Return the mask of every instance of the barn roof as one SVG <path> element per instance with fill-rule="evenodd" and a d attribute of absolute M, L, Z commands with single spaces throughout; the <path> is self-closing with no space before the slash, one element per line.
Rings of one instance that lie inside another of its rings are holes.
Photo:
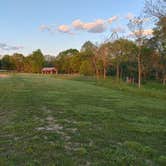
<path fill-rule="evenodd" d="M 45 67 L 41 70 L 56 70 L 56 68 L 54 67 Z"/>

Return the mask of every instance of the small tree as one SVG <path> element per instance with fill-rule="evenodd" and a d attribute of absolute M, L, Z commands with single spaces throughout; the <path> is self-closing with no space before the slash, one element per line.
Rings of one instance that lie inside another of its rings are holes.
<path fill-rule="evenodd" d="M 37 50 L 32 53 L 33 54 L 29 56 L 29 59 L 33 74 L 34 73 L 40 73 L 42 68 L 44 65 L 45 60 L 43 55 L 40 49 Z"/>
<path fill-rule="evenodd" d="M 137 59 L 138 67 L 138 85 L 139 89 L 141 87 L 142 75 L 142 65 L 141 50 L 142 42 L 143 44 L 144 35 L 143 24 L 144 26 L 145 19 L 140 17 L 136 17 L 134 18 L 129 20 L 128 26 L 130 30 L 132 33 L 131 35 L 136 38 L 136 40 L 138 47 Z"/>
<path fill-rule="evenodd" d="M 117 79 L 119 82 L 120 75 L 120 71 L 122 76 L 123 72 L 121 67 L 120 69 L 121 64 L 124 63 L 129 60 L 129 56 L 131 58 L 135 52 L 136 50 L 137 49 L 135 44 L 131 41 L 126 39 L 121 38 L 119 39 L 118 39 L 111 43 L 112 49 L 113 58 L 116 65 L 116 73 Z"/>
<path fill-rule="evenodd" d="M 90 41 L 86 41 L 88 42 L 85 42 L 81 48 L 81 52 L 84 52 L 87 57 L 88 55 L 88 59 L 89 57 L 93 65 L 93 67 L 95 71 L 96 78 L 98 81 L 99 77 L 99 72 L 100 74 L 99 69 L 99 48 L 91 42 Z"/>
<path fill-rule="evenodd" d="M 1 61 L 2 69 L 7 70 L 13 70 L 14 68 L 14 64 L 11 59 L 12 57 L 8 55 L 5 55 L 2 59 Z"/>
<path fill-rule="evenodd" d="M 109 43 L 104 43 L 100 45 L 98 52 L 100 58 L 101 58 L 103 70 L 103 77 L 105 81 L 106 78 L 107 70 L 109 62 L 109 57 L 111 50 L 110 51 L 111 46 L 110 48 L 110 43 L 108 42 Z"/>
<path fill-rule="evenodd" d="M 11 55 L 11 60 L 14 65 L 15 70 L 17 70 L 17 72 L 22 72 L 24 69 L 24 56 L 22 54 L 16 53 L 15 54 L 14 53 L 12 57 Z"/>

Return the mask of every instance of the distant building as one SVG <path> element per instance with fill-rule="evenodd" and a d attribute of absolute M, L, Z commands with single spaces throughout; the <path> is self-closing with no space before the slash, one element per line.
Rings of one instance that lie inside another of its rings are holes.
<path fill-rule="evenodd" d="M 42 74 L 58 74 L 58 70 L 56 68 L 52 67 L 44 67 L 42 70 Z"/>

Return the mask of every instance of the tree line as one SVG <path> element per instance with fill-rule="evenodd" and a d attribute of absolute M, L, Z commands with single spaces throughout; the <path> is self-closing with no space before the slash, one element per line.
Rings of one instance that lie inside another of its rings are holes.
<path fill-rule="evenodd" d="M 155 2 L 151 0 L 152 1 L 146 1 L 145 13 L 151 16 L 155 19 L 155 26 L 153 30 L 153 34 L 151 37 L 147 37 L 144 35 L 143 26 L 145 18 L 137 17 L 133 18 L 129 21 L 128 26 L 135 40 L 131 40 L 130 38 L 117 38 L 118 34 L 113 33 L 110 38 L 106 40 L 99 44 L 95 44 L 90 41 L 85 42 L 82 46 L 80 50 L 74 49 L 70 49 L 60 52 L 56 57 L 47 55 L 48 56 L 44 56 L 41 50 L 36 50 L 31 54 L 27 56 L 17 53 L 10 55 L 5 55 L 0 61 L 0 68 L 6 70 L 14 70 L 20 72 L 36 73 L 40 73 L 43 67 L 56 67 L 59 73 L 66 74 L 80 74 L 88 76 L 95 76 L 97 80 L 101 78 L 106 79 L 107 76 L 116 76 L 116 80 L 126 80 L 131 83 L 138 83 L 140 88 L 142 82 L 148 80 L 156 80 L 161 82 L 166 83 L 166 15 L 164 6 L 166 2 L 163 0 L 157 0 L 161 2 L 155 5 Z"/>

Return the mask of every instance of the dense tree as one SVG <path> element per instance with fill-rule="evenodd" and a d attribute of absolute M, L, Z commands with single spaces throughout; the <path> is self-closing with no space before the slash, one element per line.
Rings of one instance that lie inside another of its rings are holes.
<path fill-rule="evenodd" d="M 60 73 L 64 73 L 71 74 L 73 73 L 72 60 L 73 57 L 77 55 L 78 55 L 79 51 L 76 49 L 70 49 L 63 51 L 59 53 L 55 60 L 55 65 L 58 69 Z"/>
<path fill-rule="evenodd" d="M 42 68 L 44 65 L 44 56 L 41 51 L 40 49 L 37 50 L 32 53 L 32 54 L 27 57 L 27 62 L 30 67 L 31 65 L 31 72 L 36 73 L 40 73 Z"/>
<path fill-rule="evenodd" d="M 14 64 L 12 63 L 11 56 L 7 55 L 5 55 L 2 59 L 1 61 L 2 69 L 7 70 L 13 70 L 14 68 Z"/>
<path fill-rule="evenodd" d="M 111 47 L 112 47 L 111 51 L 112 53 L 113 61 L 116 67 L 116 72 L 117 80 L 119 80 L 121 74 L 121 78 L 123 75 L 123 66 L 126 62 L 131 60 L 131 59 L 135 58 L 135 56 L 137 52 L 137 48 L 136 43 L 135 45 L 132 41 L 125 39 L 119 38 L 121 39 L 116 40 L 113 42 Z"/>
<path fill-rule="evenodd" d="M 165 84 L 166 76 L 166 17 L 163 17 L 159 18 L 154 29 L 153 33 L 153 37 L 152 37 L 148 40 L 146 42 L 147 47 L 153 50 L 155 53 L 154 55 L 159 55 L 157 56 L 158 60 L 153 62 L 154 64 L 158 63 L 159 64 L 155 65 L 156 67 L 155 71 L 156 75 L 156 79 L 157 77 L 162 79 L 164 84 Z"/>
<path fill-rule="evenodd" d="M 11 55 L 11 63 L 13 64 L 13 68 L 17 71 L 20 72 L 24 71 L 24 56 L 22 54 L 16 53 L 15 54 L 14 53 L 12 57 Z"/>
<path fill-rule="evenodd" d="M 81 54 L 79 53 L 77 53 L 77 54 L 71 57 L 70 60 L 71 69 L 73 73 L 78 74 L 80 71 L 81 62 L 82 62 L 81 58 Z"/>
<path fill-rule="evenodd" d="M 160 54 L 165 55 L 166 53 L 166 16 L 161 18 L 160 18 L 156 25 L 156 27 L 154 29 L 154 35 L 153 40 L 155 43 L 156 47 L 160 53 Z"/>
<path fill-rule="evenodd" d="M 100 71 L 101 69 L 99 57 L 100 53 L 99 48 L 91 42 L 90 41 L 86 41 L 88 42 L 85 42 L 81 48 L 81 53 L 85 54 L 84 55 L 84 57 L 88 58 L 91 62 L 94 68 L 95 72 L 96 78 L 99 79 Z"/>
<path fill-rule="evenodd" d="M 94 73 L 94 69 L 90 61 L 86 60 L 85 60 L 81 63 L 80 70 L 80 74 L 82 74 L 88 76 L 95 74 Z"/>

